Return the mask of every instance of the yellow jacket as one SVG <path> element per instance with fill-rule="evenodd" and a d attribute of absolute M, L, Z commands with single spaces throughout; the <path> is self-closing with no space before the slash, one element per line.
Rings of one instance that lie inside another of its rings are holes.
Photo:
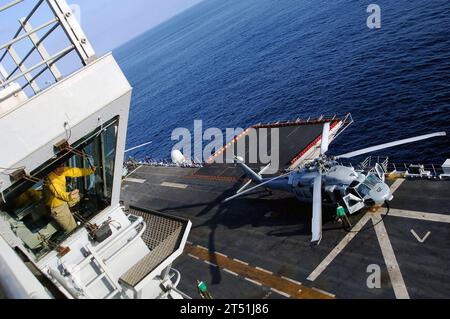
<path fill-rule="evenodd" d="M 71 194 L 67 191 L 66 178 L 78 178 L 88 176 L 94 174 L 94 170 L 90 169 L 69 168 L 65 168 L 64 173 L 59 176 L 53 172 L 48 175 L 46 182 L 46 203 L 50 208 L 54 208 L 59 207 L 67 203 L 72 202 Z"/>

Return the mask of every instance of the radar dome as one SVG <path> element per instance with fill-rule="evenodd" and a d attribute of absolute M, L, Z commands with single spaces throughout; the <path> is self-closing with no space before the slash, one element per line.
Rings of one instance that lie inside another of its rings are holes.
<path fill-rule="evenodd" d="M 173 150 L 171 154 L 171 158 L 173 163 L 179 165 L 186 163 L 186 159 L 181 152 L 182 151 L 177 150 Z"/>

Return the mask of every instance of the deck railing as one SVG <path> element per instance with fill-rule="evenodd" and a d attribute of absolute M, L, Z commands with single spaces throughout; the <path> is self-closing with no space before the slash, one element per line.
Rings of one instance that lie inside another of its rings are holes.
<path fill-rule="evenodd" d="M 0 91 L 15 83 L 19 83 L 19 88 L 6 97 L 2 97 L 3 101 L 15 93 L 28 89 L 29 95 L 34 95 L 53 84 L 59 81 L 64 77 L 90 63 L 95 59 L 95 52 L 87 39 L 71 9 L 65 0 L 8 0 L 12 2 L 0 7 L 0 30 L 7 29 L 14 20 L 18 21 L 19 28 L 6 43 L 0 44 Z M 72 60 L 67 62 L 70 66 L 64 65 L 63 69 L 69 69 L 69 72 L 62 72 L 57 64 L 70 53 L 76 53 L 78 65 Z M 0 31 L 3 42 L 7 31 Z M 34 20 L 39 21 L 36 26 L 32 26 Z M 28 14 L 22 18 L 25 9 Z M 9 25 L 4 26 L 5 22 Z"/>

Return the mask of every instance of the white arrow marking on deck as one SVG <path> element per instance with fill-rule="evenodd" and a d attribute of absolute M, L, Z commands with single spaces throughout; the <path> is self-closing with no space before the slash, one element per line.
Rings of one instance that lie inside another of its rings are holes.
<path fill-rule="evenodd" d="M 401 273 L 391 244 L 385 227 L 380 214 L 366 214 L 361 219 L 354 227 L 352 232 L 347 234 L 344 238 L 311 274 L 307 279 L 314 282 L 325 270 L 331 263 L 345 248 L 351 241 L 363 228 L 369 220 L 372 220 L 373 224 L 378 226 L 375 228 L 379 242 L 388 270 L 396 297 L 403 299 L 409 299 L 409 295 Z M 396 192 L 405 181 L 405 179 L 398 179 L 390 188 L 392 194 Z"/>
<path fill-rule="evenodd" d="M 414 236 L 420 243 L 424 243 L 428 238 L 431 234 L 431 233 L 429 230 L 428 232 L 422 240 L 412 228 L 411 231 L 411 232 Z"/>

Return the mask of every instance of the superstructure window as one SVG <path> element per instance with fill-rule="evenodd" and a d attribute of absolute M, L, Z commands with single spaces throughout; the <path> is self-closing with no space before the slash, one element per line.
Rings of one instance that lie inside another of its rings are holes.
<path fill-rule="evenodd" d="M 22 241 L 29 251 L 39 258 L 54 249 L 66 239 L 86 221 L 90 220 L 111 205 L 112 198 L 118 124 L 117 119 L 99 128 L 61 153 L 57 159 L 46 164 L 31 174 L 33 179 L 20 181 L 5 192 L 6 203 L 0 205 L 1 214 L 8 220 L 12 230 Z"/>

